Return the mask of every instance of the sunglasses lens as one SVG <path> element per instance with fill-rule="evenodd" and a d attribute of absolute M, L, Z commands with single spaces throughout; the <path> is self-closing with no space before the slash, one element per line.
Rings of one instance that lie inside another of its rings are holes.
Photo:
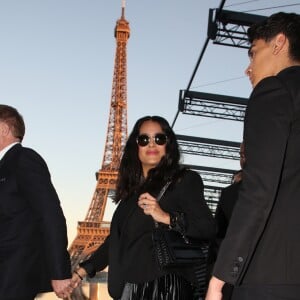
<path fill-rule="evenodd" d="M 155 137 L 155 143 L 158 145 L 162 145 L 166 144 L 167 140 L 167 138 L 165 134 L 156 134 Z"/>
<path fill-rule="evenodd" d="M 138 145 L 143 147 L 148 145 L 149 143 L 149 137 L 146 135 L 139 135 L 137 138 L 137 143 Z"/>
<path fill-rule="evenodd" d="M 141 134 L 143 135 L 139 135 L 136 140 L 138 145 L 142 147 L 144 147 L 148 145 L 150 141 L 151 137 L 147 136 L 149 135 Z M 158 145 L 165 145 L 167 141 L 167 137 L 166 135 L 161 133 L 162 134 L 156 134 L 154 138 L 154 142 Z"/>

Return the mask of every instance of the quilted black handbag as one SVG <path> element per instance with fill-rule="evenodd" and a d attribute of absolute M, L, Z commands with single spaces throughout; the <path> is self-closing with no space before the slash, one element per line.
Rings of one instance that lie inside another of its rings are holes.
<path fill-rule="evenodd" d="M 152 236 L 157 259 L 160 269 L 189 266 L 193 266 L 203 262 L 207 259 L 207 254 L 208 244 L 202 241 L 193 239 L 189 239 L 183 236 L 179 232 L 172 230 L 165 229 L 161 227 L 158 227 L 153 230 Z"/>
<path fill-rule="evenodd" d="M 202 240 L 187 238 L 183 233 L 170 229 L 166 226 L 160 226 L 155 220 L 155 227 L 152 234 L 153 245 L 158 264 L 161 269 L 174 268 L 189 266 L 194 266 L 202 263 L 206 261 L 208 248 L 208 243 Z M 172 182 L 167 182 L 157 197 L 157 201 L 160 201 L 164 193 L 170 184 Z"/>

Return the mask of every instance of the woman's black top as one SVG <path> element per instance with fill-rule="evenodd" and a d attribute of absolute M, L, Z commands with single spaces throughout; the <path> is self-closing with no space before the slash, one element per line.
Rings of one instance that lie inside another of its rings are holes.
<path fill-rule="evenodd" d="M 114 298 L 120 298 L 125 282 L 138 283 L 147 282 L 164 275 L 168 272 L 160 270 L 157 264 L 152 243 L 152 231 L 154 228 L 154 222 L 152 217 L 144 214 L 143 210 L 137 205 L 138 193 L 120 202 L 112 218 L 110 234 L 105 241 L 93 254 L 88 260 L 80 264 L 87 272 L 90 277 L 94 277 L 95 273 L 109 266 L 108 277 L 108 288 L 110 295 Z M 204 190 L 202 179 L 196 172 L 187 169 L 180 180 L 170 186 L 160 201 L 160 205 L 163 210 L 167 212 L 179 212 L 184 214 L 186 236 L 200 238 L 204 240 L 211 240 L 215 234 L 215 225 L 213 217 L 210 210 L 205 202 L 203 190 Z M 191 275 L 187 274 L 188 279 L 193 278 L 193 270 L 190 270 Z"/>

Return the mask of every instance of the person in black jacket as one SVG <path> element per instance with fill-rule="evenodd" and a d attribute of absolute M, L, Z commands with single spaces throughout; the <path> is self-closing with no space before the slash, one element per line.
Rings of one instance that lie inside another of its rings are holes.
<path fill-rule="evenodd" d="M 67 248 L 67 231 L 65 219 L 58 196 L 52 183 L 47 165 L 41 156 L 32 149 L 23 147 L 21 143 L 25 134 L 25 126 L 23 118 L 16 109 L 8 105 L 0 104 L 0 271 L 0 300 L 33 300 L 38 293 L 54 290 L 57 296 L 63 298 L 68 296 L 71 291 L 69 287 L 71 280 L 71 267 L 69 255 Z"/>
<path fill-rule="evenodd" d="M 225 237 L 226 233 L 231 217 L 233 211 L 237 201 L 239 192 L 242 182 L 242 171 L 244 167 L 246 161 L 245 157 L 244 144 L 243 141 L 240 146 L 240 165 L 241 169 L 235 172 L 232 178 L 232 183 L 228 186 L 222 189 L 221 194 L 216 210 L 215 217 L 217 229 L 216 237 L 211 243 L 209 248 L 208 263 L 208 279 L 210 278 L 213 266 L 216 260 L 219 249 L 222 242 Z M 233 285 L 227 283 L 223 286 L 222 291 L 222 300 L 231 300 L 233 289 Z"/>
<path fill-rule="evenodd" d="M 300 103 L 300 15 L 280 12 L 270 16 L 260 23 L 252 25 L 247 32 L 251 45 L 249 51 L 250 63 L 246 71 L 254 88 L 247 105 L 244 124 L 244 137 L 246 162 L 243 172 L 243 181 L 225 238 L 222 242 L 214 268 L 207 295 L 207 300 L 218 300 L 222 298 L 221 289 L 225 282 L 235 285 L 231 300 L 281 300 L 285 299 L 296 300 L 300 299 L 300 236 L 298 232 L 300 225 L 299 213 L 300 209 Z"/>
<path fill-rule="evenodd" d="M 118 177 L 115 200 L 118 206 L 112 218 L 110 234 L 106 240 L 87 261 L 83 262 L 73 275 L 73 287 L 77 287 L 83 277 L 87 275 L 93 278 L 94 274 L 109 265 L 108 278 L 108 289 L 111 296 L 115 299 L 131 299 L 192 300 L 192 283 L 195 278 L 193 268 L 182 270 L 161 270 L 157 263 L 152 241 L 152 232 L 154 228 L 154 221 L 164 224 L 174 230 L 183 230 L 186 236 L 208 240 L 213 239 L 215 232 L 215 226 L 213 217 L 204 199 L 202 179 L 195 171 L 182 169 L 179 164 L 180 156 L 178 144 L 174 132 L 164 118 L 157 116 L 146 116 L 137 121 L 127 141 L 121 161 Z M 171 178 L 172 182 L 159 203 L 157 203 L 156 198 L 161 189 Z"/>

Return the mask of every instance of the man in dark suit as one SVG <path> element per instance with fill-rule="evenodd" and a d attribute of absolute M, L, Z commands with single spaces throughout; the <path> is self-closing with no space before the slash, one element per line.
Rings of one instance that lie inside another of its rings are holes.
<path fill-rule="evenodd" d="M 299 213 L 300 209 L 300 60 L 300 16 L 295 14 L 278 13 L 271 16 L 261 23 L 252 26 L 247 33 L 252 46 L 249 51 L 250 63 L 246 71 L 254 88 L 247 107 L 244 126 L 244 136 L 246 163 L 243 172 L 243 181 L 225 238 L 222 243 L 210 282 L 206 300 L 222 300 L 222 286 L 227 282 L 235 285 L 232 300 L 281 300 L 286 299 L 293 300 L 300 299 L 300 237 L 299 233 L 300 225 Z"/>
<path fill-rule="evenodd" d="M 69 255 L 67 251 L 67 238 L 66 223 L 57 194 L 51 182 L 50 175 L 45 161 L 34 151 L 28 148 L 22 147 L 21 142 L 25 133 L 25 127 L 23 119 L 15 108 L 5 105 L 0 105 L 0 300 L 32 300 L 38 293 L 49 291 L 53 288 L 57 296 L 62 298 L 69 295 L 64 290 L 70 283 L 71 271 Z"/>

